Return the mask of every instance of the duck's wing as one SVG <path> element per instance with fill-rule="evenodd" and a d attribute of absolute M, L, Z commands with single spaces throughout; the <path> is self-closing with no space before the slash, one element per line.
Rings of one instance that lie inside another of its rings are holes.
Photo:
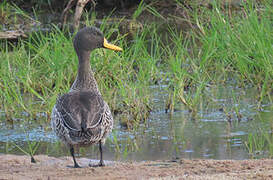
<path fill-rule="evenodd" d="M 105 110 L 104 102 L 101 96 L 93 92 L 87 91 L 78 91 L 76 92 L 70 92 L 62 96 L 57 100 L 56 107 L 62 119 L 64 125 L 68 130 L 73 131 L 79 131 L 84 132 L 88 129 L 93 128 L 99 126 L 102 120 L 103 114 Z"/>

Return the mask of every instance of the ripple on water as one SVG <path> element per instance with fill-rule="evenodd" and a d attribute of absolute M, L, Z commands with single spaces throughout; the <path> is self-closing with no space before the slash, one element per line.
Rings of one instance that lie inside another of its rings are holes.
<path fill-rule="evenodd" d="M 250 158 L 246 148 L 242 148 L 247 140 L 249 133 L 257 133 L 258 130 L 266 127 L 270 127 L 273 115 L 271 104 L 262 105 L 262 109 L 257 110 L 256 100 L 255 102 L 248 93 L 240 93 L 241 89 L 233 89 L 238 100 L 234 103 L 230 87 L 219 90 L 211 88 L 204 92 L 203 96 L 213 97 L 211 98 L 204 98 L 196 114 L 193 118 L 189 110 L 183 104 L 178 102 L 175 108 L 179 110 L 171 114 L 165 112 L 165 105 L 167 96 L 163 86 L 159 88 L 153 86 L 150 90 L 155 92 L 154 102 L 156 103 L 155 107 L 149 118 L 145 124 L 141 124 L 136 131 L 125 129 L 120 126 L 116 122 L 114 131 L 104 146 L 106 159 L 124 159 L 143 160 L 170 159 L 174 156 L 184 158 L 243 159 Z M 22 145 L 27 145 L 26 141 L 37 141 L 41 142 L 42 146 L 38 152 L 56 156 L 67 155 L 68 150 L 60 146 L 55 134 L 51 131 L 49 122 L 46 120 L 38 122 L 33 120 L 25 121 L 18 119 L 11 125 L 7 124 L 3 117 L 0 123 L 0 153 L 6 153 L 6 146 L 12 146 L 11 142 L 23 142 Z M 97 159 L 98 150 L 97 145 L 80 151 L 81 156 L 89 156 Z M 227 114 L 236 117 L 234 108 L 238 108 L 243 117 L 240 122 L 234 117 L 231 122 L 227 122 Z M 45 119 L 45 114 L 41 113 L 37 116 Z M 4 116 L 3 111 L 0 110 L 0 117 Z M 14 148 L 10 148 L 11 152 L 15 153 Z M 114 137 L 116 137 L 117 142 L 114 142 Z M 114 121 L 118 121 L 117 116 Z M 272 133 L 267 130 L 266 132 Z"/>

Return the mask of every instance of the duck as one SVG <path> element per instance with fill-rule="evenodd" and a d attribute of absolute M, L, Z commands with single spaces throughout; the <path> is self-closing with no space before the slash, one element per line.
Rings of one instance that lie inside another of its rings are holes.
<path fill-rule="evenodd" d="M 58 97 L 51 113 L 51 127 L 57 136 L 69 149 L 74 162 L 74 168 L 78 168 L 82 167 L 76 161 L 73 148 L 78 147 L 90 146 L 94 144 L 99 144 L 100 160 L 96 166 L 105 166 L 103 159 L 103 151 L 102 147 L 104 144 L 107 137 L 111 132 L 113 128 L 113 117 L 107 102 L 105 102 L 102 96 L 90 65 L 90 53 L 95 49 L 100 48 L 104 48 L 116 51 L 123 51 L 120 47 L 112 44 L 108 42 L 101 31 L 95 27 L 85 27 L 78 31 L 73 39 L 73 46 L 78 58 L 78 69 L 76 78 L 69 91 L 66 93 Z"/>

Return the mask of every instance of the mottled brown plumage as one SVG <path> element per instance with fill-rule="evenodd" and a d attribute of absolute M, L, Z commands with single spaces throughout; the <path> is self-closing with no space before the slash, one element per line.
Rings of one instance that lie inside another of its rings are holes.
<path fill-rule="evenodd" d="M 98 88 L 98 86 L 91 69 L 89 59 L 91 51 L 96 48 L 106 48 L 114 50 L 121 51 L 122 49 L 116 46 L 109 44 L 98 29 L 93 27 L 87 27 L 80 30 L 76 35 L 73 41 L 75 51 L 76 51 L 79 61 L 77 76 L 69 92 L 59 97 L 52 111 L 51 122 L 52 127 L 56 134 L 70 149 L 71 154 L 73 158 L 75 168 L 80 166 L 78 165 L 74 156 L 74 146 L 88 146 L 99 142 L 100 154 L 101 156 L 99 166 L 103 166 L 102 145 L 104 143 L 107 136 L 111 131 L 113 127 L 113 119 L 108 104 L 104 101 Z"/>

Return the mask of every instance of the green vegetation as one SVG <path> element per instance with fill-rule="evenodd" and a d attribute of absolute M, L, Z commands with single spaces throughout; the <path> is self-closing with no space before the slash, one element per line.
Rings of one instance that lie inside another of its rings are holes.
<path fill-rule="evenodd" d="M 25 12 L 21 9 L 15 4 L 8 3 L 8 2 L 9 1 L 5 0 L 1 2 L 0 3 L 0 27 L 1 31 L 4 30 L 22 30 L 20 25 L 24 24 L 26 27 L 23 28 L 29 28 L 26 26 L 33 26 L 33 24 L 37 23 L 29 14 Z"/>
<path fill-rule="evenodd" d="M 157 24 L 144 25 L 140 30 L 133 35 L 133 41 L 127 41 L 126 36 L 115 30 L 123 20 L 112 25 L 107 24 L 109 17 L 104 20 L 101 26 L 108 38 L 114 33 L 116 37 L 116 42 L 126 50 L 120 54 L 100 49 L 92 54 L 92 66 L 96 73 L 96 77 L 104 96 L 114 111 L 129 115 L 128 122 L 145 120 L 152 109 L 151 94 L 149 86 L 156 84 L 166 84 L 169 89 L 169 99 L 166 103 L 166 110 L 170 109 L 172 113 L 175 104 L 181 102 L 193 112 L 197 111 L 204 88 L 227 82 L 231 79 L 237 81 L 236 86 L 246 88 L 254 85 L 259 91 L 257 98 L 259 105 L 263 103 L 264 98 L 269 97 L 272 90 L 273 71 L 272 22 L 269 18 L 272 14 L 271 3 L 265 3 L 259 6 L 247 2 L 243 8 L 243 15 L 241 12 L 228 13 L 215 3 L 211 11 L 204 7 L 198 8 L 199 14 L 192 12 L 189 21 L 197 26 L 199 30 L 191 30 L 186 35 L 174 28 L 169 27 L 164 34 L 159 32 Z M 15 45 L 3 41 L 1 45 L 1 79 L 0 83 L 1 107 L 9 118 L 19 112 L 18 108 L 28 113 L 32 116 L 41 111 L 49 114 L 58 94 L 67 92 L 76 75 L 77 59 L 72 46 L 72 37 L 55 27 L 51 33 L 44 34 L 40 32 L 34 33 L 26 40 L 21 40 Z M 134 16 L 139 16 L 140 8 L 138 8 Z M 158 14 L 157 10 L 153 9 L 153 14 Z M 140 7 L 147 8 L 141 2 Z M 35 104 L 32 98 L 36 99 Z M 90 19 L 89 23 L 94 21 Z M 234 110 L 238 113 L 238 109 Z"/>
<path fill-rule="evenodd" d="M 15 143 L 14 144 L 16 148 L 26 155 L 29 155 L 31 157 L 31 161 L 32 163 L 36 163 L 36 159 L 35 161 L 34 156 L 39 146 L 39 142 L 35 141 L 30 141 L 29 138 L 29 134 L 25 131 L 27 130 L 24 130 L 26 135 L 27 145 L 28 149 L 25 149 L 21 147 Z"/>
<path fill-rule="evenodd" d="M 255 96 L 258 110 L 265 103 L 272 103 L 273 79 L 273 43 L 272 2 L 268 1 L 258 4 L 254 4 L 250 1 L 242 5 L 241 10 L 225 8 L 216 3 L 212 3 L 210 8 L 203 6 L 195 6 L 191 9 L 185 9 L 188 19 L 180 19 L 174 16 L 172 20 L 185 22 L 189 24 L 191 28 L 185 32 L 167 21 L 153 6 L 147 6 L 142 2 L 133 15 L 133 19 L 141 18 L 141 13 L 147 10 L 154 18 L 159 18 L 162 22 L 145 23 L 132 34 L 125 34 L 118 30 L 124 19 L 113 24 L 109 23 L 110 17 L 105 18 L 102 22 L 101 27 L 108 39 L 116 38 L 112 42 L 122 47 L 125 51 L 117 53 L 102 49 L 95 50 L 91 55 L 91 64 L 102 93 L 115 115 L 119 116 L 121 124 L 133 129 L 138 127 L 141 122 L 145 122 L 154 106 L 152 99 L 154 95 L 151 90 L 151 86 L 161 86 L 168 94 L 165 109 L 172 113 L 176 109 L 189 109 L 194 119 L 196 114 L 204 104 L 204 99 L 209 101 L 213 98 L 204 93 L 207 89 L 232 82 L 236 87 L 244 89 L 251 87 L 257 89 Z M 35 118 L 37 113 L 44 112 L 49 116 L 52 108 L 58 95 L 68 91 L 75 78 L 77 70 L 77 58 L 72 45 L 72 36 L 67 31 L 54 27 L 51 33 L 44 33 L 40 32 L 34 33 L 26 39 L 21 39 L 16 45 L 6 41 L 1 41 L 0 66 L 0 109 L 4 111 L 8 121 L 21 116 L 21 112 L 25 112 L 31 117 Z M 272 137 L 267 133 L 262 136 L 249 135 L 248 150 L 252 152 L 255 145 L 257 149 L 264 147 L 266 143 L 258 144 L 259 138 L 264 137 L 272 154 Z M 238 120 L 242 119 L 240 112 L 240 107 L 235 105 L 239 102 L 233 92 L 234 107 L 224 111 L 233 111 L 236 115 Z M 93 12 L 91 19 L 85 23 L 93 26 L 95 16 Z M 118 140 L 115 134 L 114 143 L 118 149 Z M 0 17 L 5 17 L 1 11 L 4 6 L 0 5 Z M 183 5 L 177 0 L 178 7 Z"/>

